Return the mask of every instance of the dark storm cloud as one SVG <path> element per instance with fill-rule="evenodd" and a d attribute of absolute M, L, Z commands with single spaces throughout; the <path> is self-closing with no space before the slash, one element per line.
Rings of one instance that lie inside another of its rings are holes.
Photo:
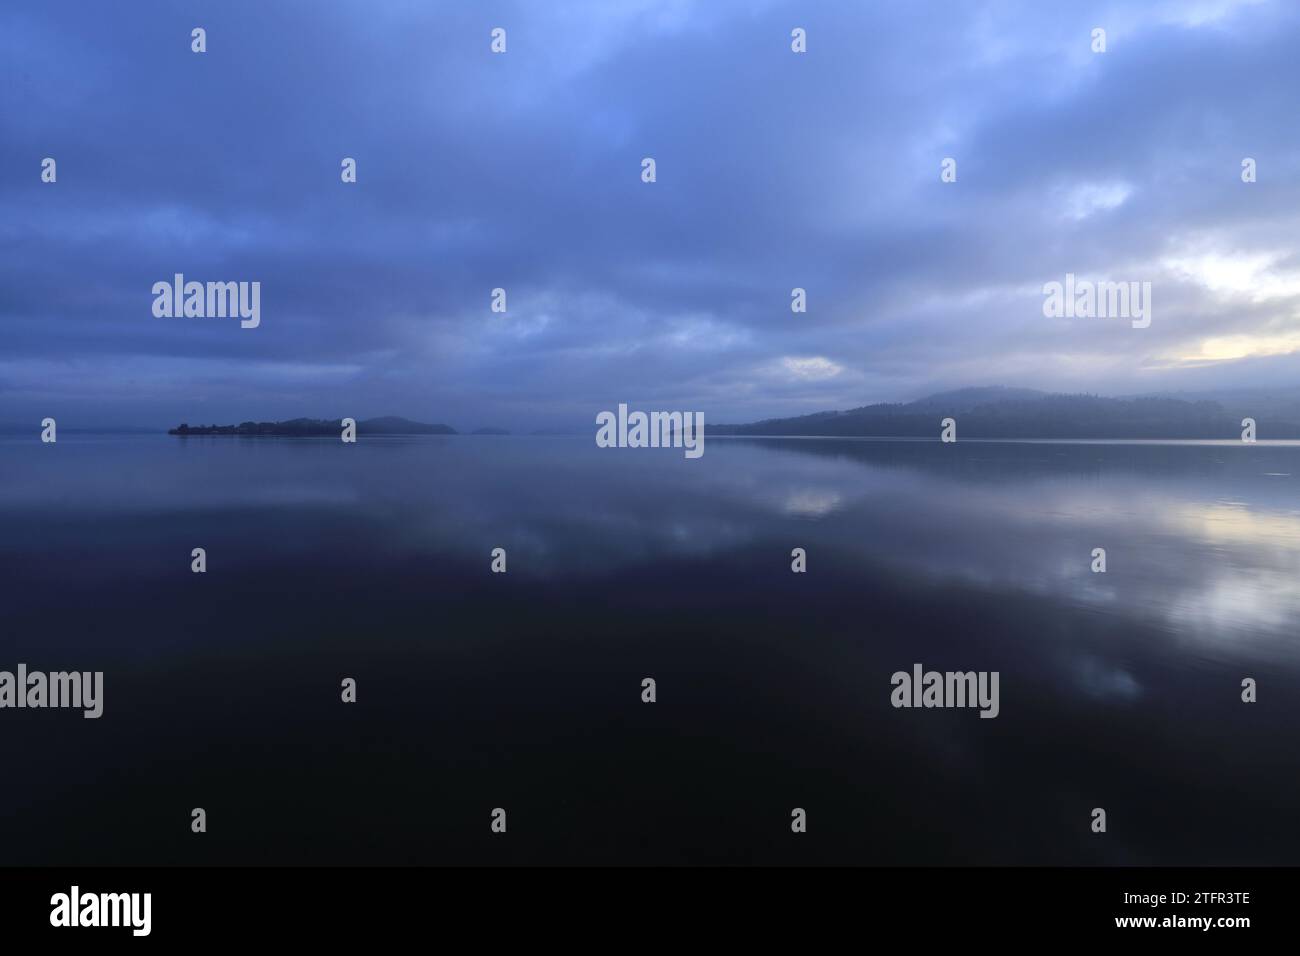
<path fill-rule="evenodd" d="M 104 422 L 399 413 L 466 426 L 580 424 L 621 400 L 704 410 L 711 421 L 744 419 L 916 395 L 930 388 L 990 382 L 1097 390 L 1192 387 L 1212 370 L 1218 384 L 1294 373 L 1300 269 L 1294 248 L 1300 163 L 1295 145 L 1297 9 L 1282 3 L 1087 4 L 598 2 L 566 3 L 7 4 L 0 29 L 0 247 L 0 420 L 60 412 Z M 1152 328 L 1043 318 L 1041 285 L 1067 272 L 1154 283 Z M 193 279 L 261 281 L 263 324 L 254 331 L 217 319 L 154 319 L 150 286 L 179 272 Z M 791 27 L 808 28 L 809 54 L 789 52 Z M 490 28 L 508 29 L 509 53 L 488 52 Z M 41 157 L 59 160 L 58 184 L 39 183 Z M 341 157 L 358 159 L 358 184 L 339 183 Z M 1239 162 L 1258 158 L 1260 183 L 1242 185 Z M 789 312 L 793 286 L 808 288 L 809 313 Z M 958 183 L 938 182 L 942 157 L 958 159 Z M 207 28 L 209 53 L 189 52 L 192 27 Z M 507 315 L 488 311 L 491 288 L 509 292 Z M 657 159 L 658 183 L 639 182 L 641 157 Z M 1108 53 L 1088 50 L 1092 27 L 1108 29 Z"/>

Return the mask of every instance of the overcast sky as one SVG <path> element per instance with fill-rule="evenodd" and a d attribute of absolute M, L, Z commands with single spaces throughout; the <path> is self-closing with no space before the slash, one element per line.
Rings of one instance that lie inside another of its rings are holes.
<path fill-rule="evenodd" d="M 596 411 L 617 406 L 704 411 L 707 422 L 738 421 L 911 398 L 952 387 L 997 384 L 1108 393 L 1300 382 L 1300 3 L 1222 0 L 1110 3 L 765 2 L 756 0 L 245 2 L 85 3 L 8 0 L 0 10 L 0 422 L 56 415 L 61 427 L 394 414 L 467 427 L 590 427 Z M 1066 275 L 1152 283 L 1152 325 L 1137 330 L 1126 320 L 1045 318 L 1042 287 Z M 235 319 L 153 317 L 151 285 L 180 271 L 188 280 L 261 282 L 261 327 L 243 330 Z M 341 158 L 357 159 L 358 183 L 340 182 Z M 791 313 L 791 288 L 807 289 L 808 312 Z M 807 29 L 807 54 L 790 51 L 792 28 Z M 206 28 L 208 52 L 191 53 L 191 29 Z M 42 158 L 57 159 L 57 183 L 41 183 Z M 490 52 L 492 28 L 507 30 L 507 53 Z M 506 288 L 508 312 L 490 311 L 492 288 Z M 957 182 L 939 181 L 944 157 L 957 160 Z M 641 182 L 642 158 L 656 159 L 657 183 Z M 1242 183 L 1242 158 L 1256 159 L 1258 182 Z M 1106 29 L 1106 53 L 1091 52 L 1093 28 Z"/>

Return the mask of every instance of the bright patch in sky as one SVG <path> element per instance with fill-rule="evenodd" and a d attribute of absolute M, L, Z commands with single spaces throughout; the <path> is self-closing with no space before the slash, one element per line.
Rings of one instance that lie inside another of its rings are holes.
<path fill-rule="evenodd" d="M 1179 277 L 1195 282 L 1213 292 L 1246 295 L 1254 301 L 1300 295 L 1300 272 L 1277 270 L 1273 266 L 1287 255 L 1282 252 L 1273 253 L 1229 254 L 1213 253 L 1190 257 L 1167 259 L 1163 263 L 1165 267 Z"/>
<path fill-rule="evenodd" d="M 1065 213 L 1070 218 L 1076 221 L 1084 220 L 1099 212 L 1104 212 L 1120 207 L 1129 197 L 1133 189 L 1126 183 L 1118 182 L 1108 183 L 1085 183 L 1067 191 L 1064 202 Z"/>
<path fill-rule="evenodd" d="M 843 372 L 843 367 L 827 358 L 818 356 L 816 357 L 786 357 L 782 359 L 782 365 L 790 378 L 798 380 L 813 381 L 835 377 Z"/>

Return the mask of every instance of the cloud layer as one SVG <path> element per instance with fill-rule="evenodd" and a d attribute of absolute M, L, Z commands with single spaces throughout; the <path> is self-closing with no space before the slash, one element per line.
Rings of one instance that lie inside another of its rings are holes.
<path fill-rule="evenodd" d="M 1023 3 L 564 2 L 520 3 L 5 4 L 0 20 L 0 421 L 53 414 L 90 424 L 396 413 L 463 426 L 582 427 L 616 403 L 704 411 L 708 421 L 737 421 L 894 399 L 975 383 L 1099 391 L 1142 391 L 1294 381 L 1300 362 L 1300 155 L 1295 117 L 1300 78 L 1300 8 L 1287 2 Z M 1153 283 L 1153 324 L 1139 331 L 1122 321 L 1045 319 L 1041 286 L 1066 274 Z M 152 317 L 150 287 L 178 272 L 195 279 L 261 281 L 263 324 Z M 340 183 L 342 157 L 357 158 L 358 183 Z M 507 29 L 508 53 L 490 53 L 491 28 Z M 58 183 L 40 183 L 40 161 L 57 158 Z M 808 53 L 790 52 L 791 28 L 807 29 Z M 193 27 L 207 29 L 208 53 L 189 51 Z M 957 183 L 940 183 L 942 158 L 957 159 Z M 793 287 L 807 289 L 808 312 L 790 312 Z M 1258 183 L 1241 183 L 1242 158 L 1257 160 Z M 644 156 L 656 158 L 658 182 L 640 182 Z M 1094 27 L 1107 29 L 1107 53 L 1089 49 Z M 506 314 L 488 308 L 495 287 L 508 291 Z"/>

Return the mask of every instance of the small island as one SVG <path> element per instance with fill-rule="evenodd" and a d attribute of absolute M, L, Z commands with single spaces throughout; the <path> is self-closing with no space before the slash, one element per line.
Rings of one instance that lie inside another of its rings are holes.
<path fill-rule="evenodd" d="M 244 422 L 237 425 L 189 425 L 184 423 L 175 428 L 169 429 L 168 434 L 182 436 L 230 435 L 239 436 L 298 437 L 338 437 L 342 428 L 342 418 L 334 419 L 316 419 L 300 418 L 276 422 Z M 455 435 L 457 431 L 449 425 L 421 423 L 394 416 L 357 421 L 357 434 L 362 435 Z"/>

